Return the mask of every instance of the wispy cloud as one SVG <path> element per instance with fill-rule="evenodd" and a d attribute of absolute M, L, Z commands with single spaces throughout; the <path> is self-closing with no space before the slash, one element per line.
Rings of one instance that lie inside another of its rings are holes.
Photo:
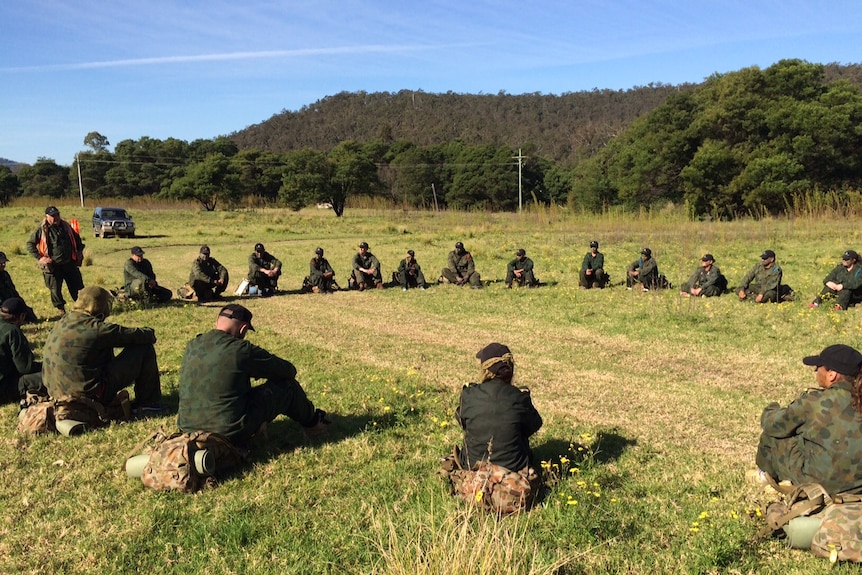
<path fill-rule="evenodd" d="M 443 45 L 368 45 L 286 50 L 250 51 L 193 55 L 185 55 L 84 62 L 63 64 L 48 64 L 44 65 L 0 68 L 4 72 L 53 71 L 64 71 L 172 64 L 281 58 L 294 58 L 339 55 L 357 55 L 373 53 L 399 53 L 431 51 L 476 46 L 476 44 L 447 44 Z"/>

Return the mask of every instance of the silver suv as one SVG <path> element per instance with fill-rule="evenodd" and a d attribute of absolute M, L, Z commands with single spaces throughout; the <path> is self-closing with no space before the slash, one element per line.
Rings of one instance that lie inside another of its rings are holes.
<path fill-rule="evenodd" d="M 135 237 L 135 225 L 125 209 L 116 207 L 96 207 L 93 214 L 92 221 L 94 236 L 104 238 L 110 235 L 132 238 Z"/>

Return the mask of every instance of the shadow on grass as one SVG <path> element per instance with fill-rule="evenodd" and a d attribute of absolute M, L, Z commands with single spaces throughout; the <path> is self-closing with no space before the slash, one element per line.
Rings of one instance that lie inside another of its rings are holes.
<path fill-rule="evenodd" d="M 615 430 L 599 431 L 589 444 L 585 445 L 574 440 L 551 439 L 533 449 L 535 461 L 558 461 L 562 455 L 574 459 L 583 459 L 590 456 L 595 464 L 605 464 L 617 460 L 630 447 L 637 445 L 637 440 L 622 436 Z"/>

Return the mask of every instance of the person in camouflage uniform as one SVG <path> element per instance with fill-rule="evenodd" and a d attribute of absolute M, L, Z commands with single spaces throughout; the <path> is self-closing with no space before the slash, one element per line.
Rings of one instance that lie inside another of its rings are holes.
<path fill-rule="evenodd" d="M 4 252 L 0 252 L 0 302 L 4 301 L 11 298 L 18 298 L 23 300 L 18 292 L 10 275 L 5 268 L 9 260 Z M 27 315 L 25 323 L 34 323 L 39 321 L 31 307 L 27 306 Z"/>
<path fill-rule="evenodd" d="M 199 302 L 208 302 L 221 297 L 228 285 L 229 277 L 228 270 L 214 258 L 210 257 L 210 249 L 206 244 L 200 247 L 199 255 L 192 264 L 189 279 L 189 283 L 197 297 Z"/>
<path fill-rule="evenodd" d="M 104 321 L 111 314 L 113 297 L 107 290 L 97 286 L 90 286 L 81 290 L 72 310 L 58 321 L 48 336 L 43 351 L 43 382 L 52 397 L 86 397 L 108 406 L 119 391 L 134 384 L 135 408 L 140 413 L 163 413 L 159 368 L 154 345 L 156 338 L 154 330 L 148 327 L 136 328 L 126 327 Z M 114 355 L 114 348 L 124 348 L 118 355 Z"/>
<path fill-rule="evenodd" d="M 61 219 L 59 209 L 51 205 L 45 211 L 45 217 L 42 223 L 31 235 L 26 245 L 28 253 L 38 260 L 46 286 L 50 291 L 52 305 L 63 314 L 65 313 L 65 301 L 62 294 L 62 288 L 64 281 L 72 300 L 76 300 L 79 292 L 84 286 L 79 267 L 82 266 L 84 245 L 79 234 L 65 221 Z"/>
<path fill-rule="evenodd" d="M 776 255 L 773 250 L 767 249 L 761 255 L 761 263 L 753 266 L 743 278 L 738 287 L 738 297 L 742 300 L 752 300 L 758 303 L 767 303 L 779 301 L 779 291 L 782 280 L 782 270 L 776 262 Z"/>
<path fill-rule="evenodd" d="M 705 254 L 701 259 L 701 264 L 693 273 L 687 282 L 682 285 L 680 295 L 684 297 L 711 297 L 720 296 L 727 287 L 727 280 L 715 263 L 713 254 Z"/>
<path fill-rule="evenodd" d="M 254 285 L 258 287 L 261 297 L 269 297 L 275 294 L 277 288 L 278 280 L 282 272 L 282 262 L 266 251 L 265 246 L 261 243 L 257 243 L 254 247 L 254 252 L 248 257 L 249 271 L 247 278 L 250 285 Z"/>
<path fill-rule="evenodd" d="M 353 256 L 352 263 L 352 279 L 355 287 L 361 291 L 373 284 L 379 289 L 383 289 L 382 276 L 380 269 L 380 261 L 369 251 L 369 245 L 365 242 L 361 242 L 358 247 L 358 252 Z"/>
<path fill-rule="evenodd" d="M 842 261 L 824 279 L 824 288 L 809 306 L 809 308 L 819 307 L 825 296 L 835 300 L 835 310 L 846 310 L 851 306 L 862 303 L 862 266 L 858 265 L 859 255 L 855 250 L 846 250 L 842 256 Z"/>
<path fill-rule="evenodd" d="M 652 257 L 650 248 L 643 248 L 641 251 L 641 257 L 630 264 L 627 269 L 626 279 L 627 289 L 632 289 L 636 284 L 640 283 L 644 292 L 659 287 L 659 272 L 656 260 Z"/>
<path fill-rule="evenodd" d="M 143 257 L 145 252 L 138 245 L 131 249 L 131 255 L 124 265 L 124 289 L 127 296 L 133 299 L 159 303 L 166 303 L 172 299 L 172 293 L 169 289 L 159 286 L 151 262 Z"/>
<path fill-rule="evenodd" d="M 533 489 L 533 497 L 540 481 L 538 474 L 534 467 L 528 439 L 539 430 L 543 423 L 542 417 L 533 405 L 529 389 L 515 387 L 512 383 L 514 372 L 514 360 L 509 348 L 499 343 L 491 343 L 475 355 L 480 362 L 480 374 L 481 382 L 468 384 L 462 390 L 459 405 L 455 413 L 456 420 L 464 431 L 463 447 L 458 450 L 454 468 L 446 468 L 457 492 L 463 492 L 461 483 L 472 481 L 471 471 L 477 471 L 479 462 L 487 462 L 522 475 Z"/>
<path fill-rule="evenodd" d="M 521 287 L 525 286 L 529 288 L 537 287 L 538 283 L 533 272 L 534 264 L 531 258 L 527 257 L 525 249 L 521 248 L 516 251 L 515 258 L 508 263 L 507 268 L 507 273 L 505 281 L 507 288 L 511 289 L 513 284 L 516 283 Z"/>
<path fill-rule="evenodd" d="M 0 306 L 0 401 L 5 402 L 22 399 L 28 392 L 46 397 L 47 393 L 42 383 L 41 370 L 42 364 L 36 360 L 26 336 L 20 328 L 26 321 L 28 308 L 22 299 L 15 297 L 4 300 Z"/>
<path fill-rule="evenodd" d="M 585 254 L 579 274 L 579 286 L 589 290 L 594 286 L 600 289 L 604 288 L 608 279 L 603 268 L 604 264 L 604 257 L 602 253 L 598 251 L 599 244 L 596 240 L 590 241 L 590 251 Z"/>
<path fill-rule="evenodd" d="M 807 391 L 784 408 L 774 402 L 766 406 L 761 417 L 762 430 L 756 457 L 758 468 L 777 481 L 787 480 L 794 484 L 813 482 L 820 483 L 831 495 L 862 486 L 862 376 L 862 354 L 850 346 L 838 344 L 827 347 L 817 355 L 803 358 L 803 364 L 815 367 L 815 379 L 819 387 Z"/>
<path fill-rule="evenodd" d="M 315 255 L 310 262 L 308 282 L 311 286 L 312 292 L 328 294 L 333 292 L 335 272 L 328 261 L 324 256 L 324 252 L 323 248 L 319 247 L 315 251 Z"/>
<path fill-rule="evenodd" d="M 463 243 L 459 241 L 455 243 L 455 249 L 448 254 L 447 267 L 442 269 L 441 274 L 442 278 L 447 282 L 461 286 L 469 284 L 471 288 L 477 289 L 482 287 L 480 274 L 475 269 L 475 264 L 471 253 L 465 249 Z"/>
<path fill-rule="evenodd" d="M 422 290 L 426 290 L 426 281 L 420 265 L 415 258 L 415 252 L 408 249 L 406 258 L 402 259 L 395 274 L 395 278 L 402 287 L 402 291 L 407 291 L 409 286 L 420 288 Z"/>
<path fill-rule="evenodd" d="M 242 446 L 268 422 L 280 415 L 285 415 L 301 424 L 309 435 L 317 435 L 326 431 L 328 424 L 325 412 L 315 408 L 296 379 L 296 369 L 293 364 L 245 340 L 248 331 L 254 331 L 251 312 L 240 304 L 229 304 L 220 310 L 214 329 L 197 336 L 188 343 L 183 358 L 180 376 L 178 425 L 183 432 L 205 431 L 219 433 L 238 446 Z M 252 388 L 251 378 L 268 380 Z"/>

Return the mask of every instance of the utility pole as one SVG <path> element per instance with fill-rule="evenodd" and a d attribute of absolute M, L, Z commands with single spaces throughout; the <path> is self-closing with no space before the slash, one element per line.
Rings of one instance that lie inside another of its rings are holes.
<path fill-rule="evenodd" d="M 78 153 L 76 153 L 75 159 L 76 161 L 78 178 L 79 188 L 81 207 L 84 208 L 84 199 L 82 183 L 81 167 Z"/>
<path fill-rule="evenodd" d="M 522 210 L 522 170 L 523 160 L 527 157 L 522 155 L 520 147 L 518 151 L 518 156 L 514 156 L 513 159 L 518 159 L 518 175 L 519 197 L 519 212 L 523 211 Z"/>

